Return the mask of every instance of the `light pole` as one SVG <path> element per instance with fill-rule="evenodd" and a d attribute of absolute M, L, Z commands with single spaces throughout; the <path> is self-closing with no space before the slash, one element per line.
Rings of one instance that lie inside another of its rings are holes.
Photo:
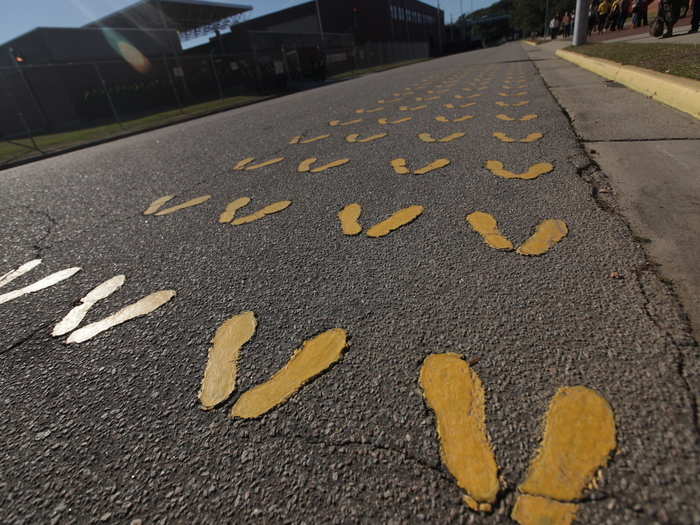
<path fill-rule="evenodd" d="M 586 42 L 588 31 L 588 4 L 587 0 L 577 0 L 575 16 L 574 33 L 572 45 L 576 46 L 585 44 Z M 696 0 L 697 3 L 700 0 Z"/>
<path fill-rule="evenodd" d="M 321 14 L 320 9 L 319 0 L 315 0 L 316 10 L 321 41 L 323 42 L 324 38 L 324 33 Z"/>
<path fill-rule="evenodd" d="M 546 37 L 547 32 L 548 16 L 548 0 L 545 0 L 544 24 L 543 34 L 543 38 Z"/>

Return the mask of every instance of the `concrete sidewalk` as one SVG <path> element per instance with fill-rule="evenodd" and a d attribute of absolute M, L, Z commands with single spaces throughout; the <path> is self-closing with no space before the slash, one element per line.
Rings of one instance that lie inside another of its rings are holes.
<path fill-rule="evenodd" d="M 602 187 L 601 191 L 615 193 L 616 201 L 638 239 L 643 242 L 652 261 L 659 264 L 662 277 L 671 281 L 690 319 L 696 341 L 700 335 L 700 247 L 700 165 L 698 153 L 700 149 L 700 122 L 692 118 L 556 57 L 555 51 L 570 44 L 564 41 L 555 41 L 537 46 L 523 46 L 537 67 L 550 90 L 569 117 L 588 154 L 600 167 L 609 180 L 610 188 Z"/>

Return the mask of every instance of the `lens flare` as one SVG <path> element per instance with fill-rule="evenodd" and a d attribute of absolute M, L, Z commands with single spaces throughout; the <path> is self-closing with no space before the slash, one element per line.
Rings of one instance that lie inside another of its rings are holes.
<path fill-rule="evenodd" d="M 125 37 L 113 30 L 105 28 L 103 30 L 105 38 L 111 47 L 136 71 L 142 74 L 146 74 L 150 72 L 152 68 L 152 64 L 146 56 L 126 39 Z"/>

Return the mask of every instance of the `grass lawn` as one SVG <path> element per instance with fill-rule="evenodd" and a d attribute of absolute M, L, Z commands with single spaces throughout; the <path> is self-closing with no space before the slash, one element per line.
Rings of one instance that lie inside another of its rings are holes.
<path fill-rule="evenodd" d="M 617 42 L 613 43 L 596 43 L 567 48 L 567 50 L 591 56 L 610 60 L 627 65 L 632 65 L 660 72 L 696 80 L 700 80 L 700 45 L 692 44 L 669 44 L 657 43 L 651 44 Z"/>
<path fill-rule="evenodd" d="M 403 61 L 390 64 L 381 65 L 362 69 L 352 70 L 329 77 L 329 80 L 342 80 L 366 74 L 379 72 L 392 69 L 425 61 L 431 59 L 427 58 L 423 58 L 417 59 Z"/>
<path fill-rule="evenodd" d="M 206 114 L 217 110 L 234 108 L 241 105 L 267 98 L 266 96 L 237 96 L 194 105 L 175 110 L 167 111 L 132 120 L 122 122 L 121 124 L 111 124 L 74 131 L 45 135 L 36 136 L 35 140 L 39 148 L 46 153 L 59 151 L 73 146 L 111 137 L 152 128 Z M 41 155 L 32 148 L 32 142 L 28 139 L 22 139 L 11 142 L 0 142 L 0 166 L 5 163 L 16 161 L 30 157 Z"/>

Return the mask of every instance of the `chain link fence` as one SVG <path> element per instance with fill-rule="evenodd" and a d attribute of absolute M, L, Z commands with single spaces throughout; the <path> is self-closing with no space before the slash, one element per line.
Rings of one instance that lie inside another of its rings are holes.
<path fill-rule="evenodd" d="M 10 68 L 0 68 L 0 167 L 31 156 L 40 156 L 81 144 L 158 126 L 291 91 L 310 88 L 324 82 L 347 78 L 375 67 L 428 58 L 430 50 L 428 42 L 387 42 L 356 45 L 351 35 L 333 35 L 262 33 L 251 33 L 252 50 L 235 54 L 221 54 L 212 49 L 212 54 L 149 57 L 137 64 L 125 60 L 39 65 L 25 64 Z"/>

